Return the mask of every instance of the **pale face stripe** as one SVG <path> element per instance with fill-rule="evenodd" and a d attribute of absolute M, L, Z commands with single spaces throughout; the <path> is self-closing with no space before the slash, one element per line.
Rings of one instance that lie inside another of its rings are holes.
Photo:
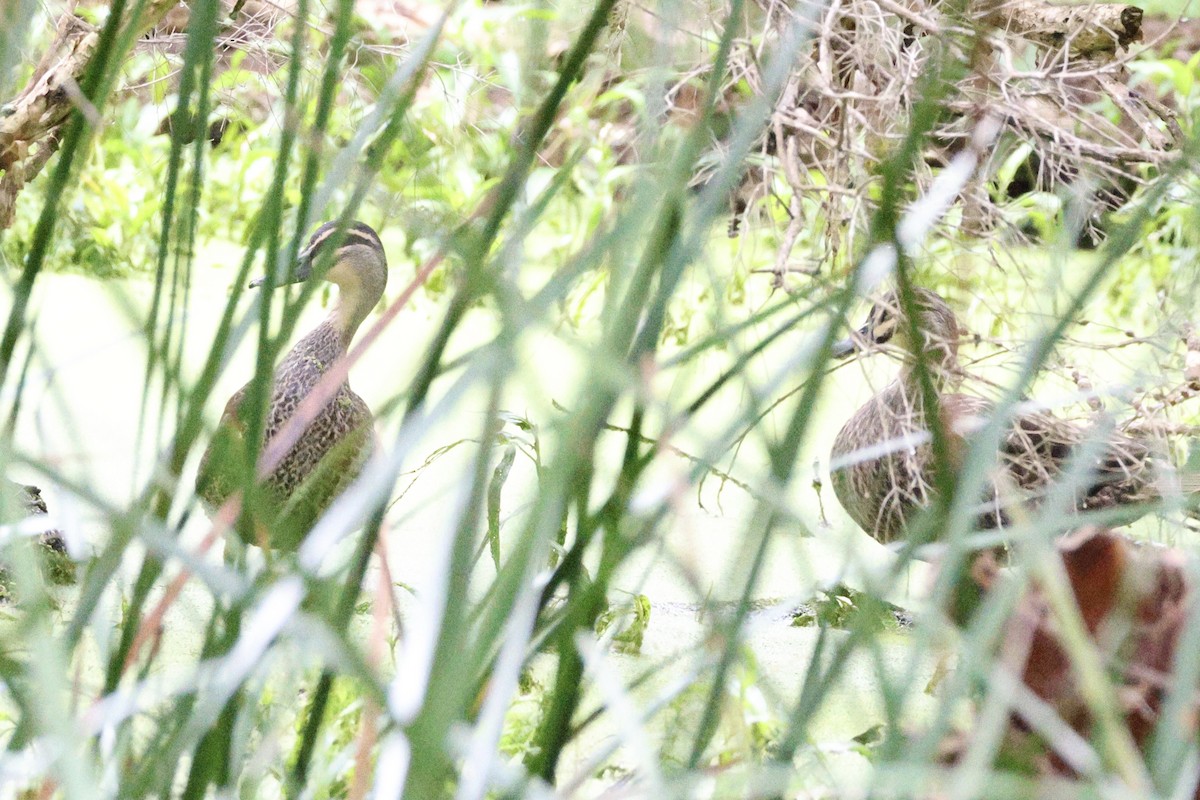
<path fill-rule="evenodd" d="M 379 238 L 371 228 L 363 223 L 355 221 L 346 228 L 340 249 L 352 246 L 364 246 L 376 250 L 382 250 L 382 244 Z M 314 258 L 320 249 L 329 238 L 337 236 L 338 230 L 336 222 L 329 222 L 319 227 L 311 237 L 308 244 L 300 254 L 301 261 Z"/>

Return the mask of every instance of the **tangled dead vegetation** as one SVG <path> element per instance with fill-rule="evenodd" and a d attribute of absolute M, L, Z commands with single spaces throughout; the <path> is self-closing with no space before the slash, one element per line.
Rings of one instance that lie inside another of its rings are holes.
<path fill-rule="evenodd" d="M 949 214 L 945 223 L 971 236 L 991 232 L 1005 224 L 1002 206 L 1014 194 L 1090 182 L 1084 226 L 1093 229 L 1099 213 L 1120 203 L 1170 157 L 1182 138 L 1173 110 L 1130 87 L 1129 65 L 1141 36 L 1142 10 L 1122 3 L 1064 7 L 1035 0 L 962 4 L 906 0 L 834 0 L 826 4 L 756 0 L 762 14 L 759 27 L 734 54 L 730 80 L 761 89 L 766 51 L 792 25 L 811 25 L 812 37 L 797 57 L 785 89 L 775 106 L 761 152 L 767 167 L 749 176 L 734 207 L 735 213 L 771 193 L 773 182 L 784 181 L 791 227 L 782 242 L 775 274 L 780 286 L 786 272 L 811 271 L 792 254 L 800 230 L 820 232 L 810 262 L 835 263 L 839 252 L 861 252 L 855 243 L 867 233 L 880 164 L 899 147 L 914 123 L 912 111 L 925 99 L 936 99 L 939 110 L 914 178 L 922 195 L 941 166 L 972 141 L 985 120 L 1000 133 L 960 197 L 960 213 Z M 1004 166 L 1014 174 L 1001 187 L 994 177 Z"/>

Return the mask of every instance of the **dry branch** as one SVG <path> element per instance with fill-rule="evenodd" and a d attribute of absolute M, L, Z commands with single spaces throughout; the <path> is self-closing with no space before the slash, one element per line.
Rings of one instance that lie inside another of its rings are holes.
<path fill-rule="evenodd" d="M 1114 53 L 1141 39 L 1142 10 L 1134 6 L 1121 4 L 1089 4 L 1078 6 L 1061 6 L 1035 0 L 1017 0 L 1004 3 L 983 18 L 987 24 L 1031 41 L 1049 50 L 1055 50 L 1067 46 L 1071 58 L 1085 58 Z"/>
<path fill-rule="evenodd" d="M 54 40 L 37 65 L 24 90 L 0 109 L 0 230 L 10 227 L 14 218 L 16 199 L 26 183 L 36 177 L 59 146 L 62 128 L 74 108 L 81 107 L 86 114 L 95 110 L 86 104 L 78 85 L 89 68 L 99 40 L 97 27 L 68 12 L 59 19 Z M 178 4 L 178 0 L 152 0 L 146 7 L 141 17 L 132 24 L 139 35 L 156 25 L 169 10 Z"/>

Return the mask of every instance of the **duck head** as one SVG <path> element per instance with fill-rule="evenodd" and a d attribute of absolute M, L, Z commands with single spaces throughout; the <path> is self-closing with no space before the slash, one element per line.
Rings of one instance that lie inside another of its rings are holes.
<path fill-rule="evenodd" d="M 297 264 L 289 277 L 276 285 L 299 283 L 319 277 L 337 285 L 340 290 L 338 302 L 334 310 L 334 316 L 340 330 L 350 337 L 382 296 L 386 286 L 388 268 L 386 254 L 379 236 L 370 226 L 358 221 L 349 222 L 342 230 L 335 220 L 318 227 L 298 255 Z M 260 277 L 249 283 L 252 288 L 265 284 L 265 277 Z"/>
<path fill-rule="evenodd" d="M 914 344 L 911 335 L 911 327 L 898 291 L 891 290 L 875 302 L 864 325 L 849 337 L 834 344 L 833 355 L 837 358 L 846 358 L 856 354 L 877 352 L 888 342 L 897 345 L 903 353 L 906 367 L 914 366 L 918 349 L 922 349 L 928 365 L 950 373 L 957 372 L 957 352 L 962 330 L 952 310 L 940 296 L 929 290 L 913 287 L 913 297 L 918 315 L 916 326 L 924 341 Z"/>

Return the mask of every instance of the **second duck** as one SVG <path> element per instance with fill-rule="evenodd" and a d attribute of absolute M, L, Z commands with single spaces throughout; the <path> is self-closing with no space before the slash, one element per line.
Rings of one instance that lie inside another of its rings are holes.
<path fill-rule="evenodd" d="M 933 502 L 936 469 L 929 425 L 936 424 L 945 438 L 951 470 L 958 467 L 972 432 L 982 427 L 993 409 L 989 401 L 955 391 L 964 376 L 958 361 L 959 323 L 949 306 L 933 291 L 914 289 L 913 297 L 926 365 L 935 395 L 937 414 L 932 413 L 921 385 L 908 321 L 898 292 L 892 291 L 875 303 L 863 328 L 834 347 L 837 358 L 876 350 L 888 342 L 898 345 L 902 362 L 898 378 L 860 407 L 839 431 L 832 449 L 830 468 L 834 492 L 853 520 L 884 544 L 904 537 L 919 513 Z M 998 456 L 978 509 L 976 524 L 983 528 L 1004 526 L 1016 510 L 1013 503 L 1025 506 L 1040 504 L 1085 442 L 1099 435 L 1095 429 L 1040 412 L 1017 413 L 1002 433 Z M 1070 498 L 1076 510 L 1133 504 L 1160 497 L 1161 463 L 1146 442 L 1116 431 L 1107 431 Z"/>

